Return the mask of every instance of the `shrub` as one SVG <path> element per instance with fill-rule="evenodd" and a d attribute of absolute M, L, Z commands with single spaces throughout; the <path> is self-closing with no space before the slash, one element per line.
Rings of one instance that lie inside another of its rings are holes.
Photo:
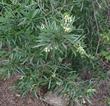
<path fill-rule="evenodd" d="M 18 80 L 17 87 L 22 93 L 24 95 L 31 91 L 32 92 L 34 91 L 35 94 L 40 87 L 46 87 L 50 90 L 56 90 L 60 93 L 69 95 L 73 99 L 82 97 L 86 95 L 90 95 L 93 91 L 92 81 L 92 77 L 86 79 L 86 81 L 82 79 L 81 75 L 83 75 L 83 71 L 88 72 L 88 70 L 97 70 L 95 66 L 97 62 L 97 55 L 102 49 L 103 41 L 102 45 L 100 40 L 103 33 L 109 32 L 109 24 L 107 19 L 108 7 L 108 0 L 68 0 L 70 1 L 64 0 L 2 0 L 0 3 L 0 63 L 0 74 L 3 78 L 7 76 L 10 77 L 14 73 L 19 72 L 22 77 Z M 95 72 L 91 71 L 90 74 Z M 106 48 L 106 46 L 103 47 Z"/>

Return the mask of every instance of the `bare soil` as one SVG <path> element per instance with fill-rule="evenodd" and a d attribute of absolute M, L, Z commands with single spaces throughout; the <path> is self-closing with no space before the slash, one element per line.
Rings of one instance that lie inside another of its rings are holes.
<path fill-rule="evenodd" d="M 37 99 L 32 97 L 33 96 L 23 97 L 25 98 L 22 97 L 18 94 L 13 91 L 12 88 L 13 83 L 19 78 L 19 75 L 15 76 L 14 76 L 9 79 L 4 81 L 5 80 L 0 81 L 0 106 L 49 106 L 47 104 Z"/>
<path fill-rule="evenodd" d="M 49 105 L 36 98 L 35 98 L 30 95 L 26 97 L 24 97 L 24 98 L 19 95 L 19 94 L 12 90 L 12 86 L 15 81 L 19 78 L 19 75 L 15 75 L 17 76 L 13 76 L 7 80 L 1 80 L 0 83 L 0 106 L 49 106 Z M 96 91 L 97 91 L 93 98 L 91 99 L 92 103 L 93 104 L 87 104 L 83 106 L 110 106 L 106 104 L 108 103 L 108 97 L 110 100 L 110 83 L 109 79 L 108 81 L 102 80 L 104 81 L 99 81 L 99 83 L 97 83 L 96 87 Z"/>
<path fill-rule="evenodd" d="M 90 106 L 110 106 L 110 80 L 103 80 L 99 82 L 96 86 L 96 94 L 94 96 L 92 101 L 92 105 Z"/>

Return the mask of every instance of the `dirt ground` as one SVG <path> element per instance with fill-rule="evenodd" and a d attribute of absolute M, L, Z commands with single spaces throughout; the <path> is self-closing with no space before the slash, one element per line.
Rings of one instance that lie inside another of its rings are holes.
<path fill-rule="evenodd" d="M 12 88 L 11 87 L 13 86 L 11 86 L 16 80 L 19 76 L 13 76 L 15 77 L 11 77 L 10 79 L 4 81 L 0 81 L 0 106 L 49 106 L 45 103 L 44 103 L 41 101 L 37 99 L 32 97 L 33 96 L 29 96 L 24 98 L 20 97 L 20 95 L 14 92 L 12 92 Z"/>
<path fill-rule="evenodd" d="M 110 80 L 103 80 L 99 82 L 96 87 L 96 91 L 97 91 L 93 98 L 92 105 L 90 106 L 110 106 Z"/>
<path fill-rule="evenodd" d="M 20 77 L 18 76 L 14 76 L 9 79 L 4 81 L 2 81 L 4 80 L 0 81 L 0 106 L 50 106 L 37 99 L 32 97 L 33 96 L 30 96 L 23 98 L 18 94 L 14 92 L 13 92 L 11 88 L 13 83 Z M 89 104 L 85 105 L 86 106 L 110 106 L 110 105 L 107 105 L 108 99 L 109 98 L 110 100 L 110 81 L 101 81 L 97 84 L 96 88 L 97 92 L 94 96 L 92 100 L 92 104 L 90 105 L 91 104 L 87 105 Z"/>

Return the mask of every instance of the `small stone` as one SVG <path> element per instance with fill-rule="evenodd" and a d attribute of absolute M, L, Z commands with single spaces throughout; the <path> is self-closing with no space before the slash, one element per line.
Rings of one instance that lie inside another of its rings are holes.
<path fill-rule="evenodd" d="M 19 97 L 20 97 L 20 94 L 17 94 L 14 96 Z"/>
<path fill-rule="evenodd" d="M 45 99 L 45 102 L 53 106 L 68 106 L 69 101 L 68 103 L 69 100 L 65 97 L 64 98 L 60 96 L 57 96 L 55 93 L 49 92 L 45 95 L 44 99 L 45 97 L 44 101 Z"/>
<path fill-rule="evenodd" d="M 110 69 L 107 73 L 107 75 L 110 79 Z"/>

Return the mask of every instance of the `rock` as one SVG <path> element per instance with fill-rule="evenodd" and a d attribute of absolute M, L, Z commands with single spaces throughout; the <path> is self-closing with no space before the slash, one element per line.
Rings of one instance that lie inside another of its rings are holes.
<path fill-rule="evenodd" d="M 76 106 L 81 106 L 81 104 L 77 102 L 73 105 Z"/>
<path fill-rule="evenodd" d="M 110 69 L 107 73 L 107 75 L 110 79 Z"/>
<path fill-rule="evenodd" d="M 70 104 L 67 106 L 83 106 L 77 101 L 73 101 L 75 102 L 71 101 L 70 100 Z"/>
<path fill-rule="evenodd" d="M 45 95 L 44 100 L 45 102 L 53 106 L 68 106 L 69 102 L 69 98 L 65 96 L 66 97 L 63 97 L 59 96 L 54 93 L 50 92 L 49 92 Z"/>

